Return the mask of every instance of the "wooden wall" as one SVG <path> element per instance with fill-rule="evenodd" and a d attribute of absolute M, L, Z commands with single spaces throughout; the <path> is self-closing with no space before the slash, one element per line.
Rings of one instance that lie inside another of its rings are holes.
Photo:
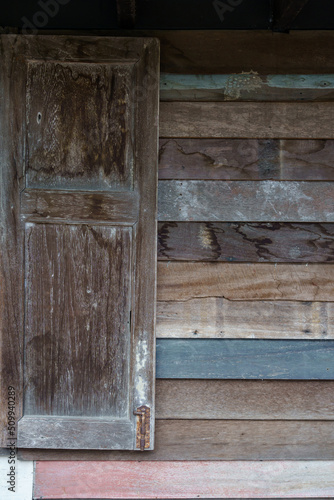
<path fill-rule="evenodd" d="M 334 421 L 334 266 L 334 125 L 333 80 L 325 77 L 333 68 L 327 45 L 331 34 L 293 35 L 289 42 L 285 35 L 231 35 L 230 53 L 225 50 L 226 34 L 201 36 L 191 42 L 188 34 L 162 34 L 162 79 L 160 129 L 158 255 L 156 447 L 151 453 L 79 451 L 21 450 L 21 458 L 51 461 L 37 463 L 35 495 L 57 499 L 63 486 L 63 498 L 86 498 L 89 486 L 99 498 L 201 498 L 333 497 Z M 271 85 L 273 74 L 283 75 L 321 75 L 306 85 Z M 198 74 L 225 74 L 225 80 L 211 83 L 209 77 L 199 85 Z M 91 461 L 112 460 L 111 464 L 54 462 L 64 460 Z M 100 488 L 92 485 L 100 470 Z M 181 74 L 194 75 L 182 82 Z M 73 479 L 75 488 L 67 488 Z M 139 460 L 147 464 L 128 463 Z M 248 77 L 237 75 L 248 71 Z"/>

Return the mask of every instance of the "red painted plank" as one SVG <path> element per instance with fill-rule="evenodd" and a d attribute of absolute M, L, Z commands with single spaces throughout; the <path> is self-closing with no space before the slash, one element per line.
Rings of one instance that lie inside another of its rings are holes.
<path fill-rule="evenodd" d="M 167 499 L 204 498 L 309 498 L 334 497 L 334 461 L 284 461 L 256 462 L 252 461 L 214 462 L 203 461 L 197 462 L 106 462 L 47 461 L 37 462 L 34 493 L 34 499 L 136 499 L 151 499 L 156 498 Z"/>

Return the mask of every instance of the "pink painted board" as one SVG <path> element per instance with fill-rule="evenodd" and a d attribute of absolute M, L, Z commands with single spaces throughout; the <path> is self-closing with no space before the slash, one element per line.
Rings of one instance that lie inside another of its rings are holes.
<path fill-rule="evenodd" d="M 278 461 L 262 462 L 254 461 L 212 462 L 207 461 L 151 462 L 116 461 L 110 462 L 44 461 L 36 463 L 36 471 L 34 493 L 34 499 L 140 499 L 239 498 L 322 498 L 334 497 L 334 461 Z"/>

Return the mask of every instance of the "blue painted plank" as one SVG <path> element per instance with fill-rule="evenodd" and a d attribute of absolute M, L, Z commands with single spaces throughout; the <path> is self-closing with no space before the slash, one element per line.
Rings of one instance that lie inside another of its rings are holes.
<path fill-rule="evenodd" d="M 250 339 L 246 340 L 234 339 L 157 339 L 157 378 L 216 379 L 268 379 L 317 380 L 334 380 L 334 340 L 319 341 L 279 340 L 264 340 Z"/>

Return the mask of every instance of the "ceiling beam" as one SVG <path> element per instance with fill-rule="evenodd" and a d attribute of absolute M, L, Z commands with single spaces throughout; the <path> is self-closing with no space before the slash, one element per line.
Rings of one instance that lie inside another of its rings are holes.
<path fill-rule="evenodd" d="M 276 31 L 283 32 L 288 31 L 295 20 L 299 14 L 308 2 L 310 0 L 274 0 L 274 7 L 273 30 Z"/>
<path fill-rule="evenodd" d="M 125 29 L 130 29 L 134 28 L 135 24 L 136 16 L 136 0 L 117 0 L 117 8 L 118 24 L 120 28 Z"/>

